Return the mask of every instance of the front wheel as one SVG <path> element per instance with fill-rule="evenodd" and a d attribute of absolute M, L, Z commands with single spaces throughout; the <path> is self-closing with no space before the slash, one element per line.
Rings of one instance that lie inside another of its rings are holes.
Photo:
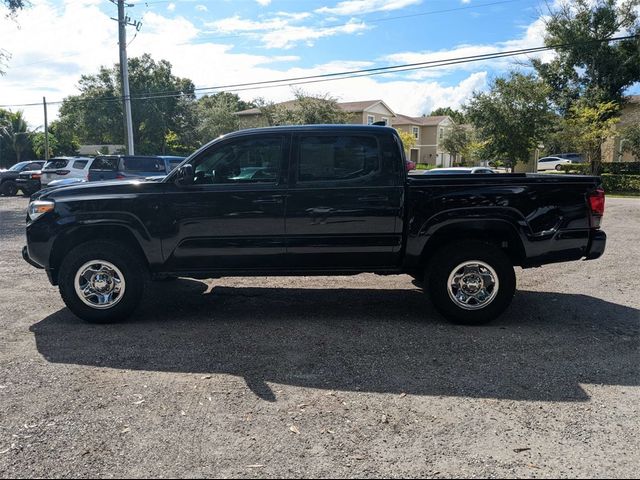
<path fill-rule="evenodd" d="M 59 290 L 66 305 L 73 313 L 84 320 L 94 323 L 107 323 L 123 320 L 130 316 L 139 304 L 142 297 L 146 278 L 146 268 L 140 258 L 125 245 L 106 241 L 97 241 L 82 244 L 72 249 L 62 261 L 59 274 Z"/>
<path fill-rule="evenodd" d="M 470 241 L 456 243 L 446 247 L 436 253 L 426 275 L 428 291 L 436 308 L 444 317 L 453 322 L 467 324 L 481 324 L 489 322 L 498 317 L 510 305 L 515 291 L 516 281 L 514 269 L 508 256 L 499 248 L 489 243 Z"/>
<path fill-rule="evenodd" d="M 561 171 L 563 170 L 562 165 L 558 164 L 560 165 L 556 165 L 555 168 L 556 171 Z"/>
<path fill-rule="evenodd" d="M 0 192 L 2 195 L 9 196 L 14 196 L 17 194 L 18 188 L 16 183 L 12 181 L 8 180 L 3 183 L 2 184 L 0 188 Z"/>

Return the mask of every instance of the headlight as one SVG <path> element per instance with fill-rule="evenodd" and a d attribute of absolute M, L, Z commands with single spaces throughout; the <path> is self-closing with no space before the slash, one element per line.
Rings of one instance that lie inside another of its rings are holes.
<path fill-rule="evenodd" d="M 28 210 L 28 215 L 32 222 L 41 216 L 46 213 L 54 210 L 55 205 L 53 201 L 41 200 L 37 200 L 29 203 Z"/>

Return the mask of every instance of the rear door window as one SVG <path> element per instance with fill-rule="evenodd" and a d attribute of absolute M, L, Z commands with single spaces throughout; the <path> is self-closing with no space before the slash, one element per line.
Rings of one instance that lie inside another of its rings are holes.
<path fill-rule="evenodd" d="M 161 173 L 166 172 L 164 161 L 160 158 L 144 157 L 125 157 L 123 160 L 124 171 L 151 172 L 157 172 Z"/>
<path fill-rule="evenodd" d="M 98 157 L 93 160 L 89 170 L 97 170 L 116 171 L 118 167 L 119 158 L 115 157 Z"/>
<path fill-rule="evenodd" d="M 297 176 L 297 183 L 336 182 L 353 182 L 358 183 L 373 179 L 380 171 L 380 161 L 378 143 L 374 136 L 335 135 L 321 136 L 301 136 L 299 142 L 299 154 Z"/>
<path fill-rule="evenodd" d="M 88 162 L 88 160 L 78 160 L 73 163 L 73 168 L 76 169 L 84 169 L 86 166 Z"/>
<path fill-rule="evenodd" d="M 26 170 L 39 170 L 42 168 L 42 164 L 40 163 L 35 162 L 30 164 L 26 167 Z"/>

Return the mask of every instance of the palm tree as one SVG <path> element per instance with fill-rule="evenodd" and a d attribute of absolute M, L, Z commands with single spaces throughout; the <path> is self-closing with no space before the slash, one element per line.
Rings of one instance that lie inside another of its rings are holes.
<path fill-rule="evenodd" d="M 0 134 L 14 150 L 16 157 L 16 163 L 21 161 L 22 153 L 29 148 L 32 134 L 28 129 L 28 125 L 24 119 L 22 110 L 14 113 L 9 113 L 6 119 L 6 123 L 0 130 Z"/>

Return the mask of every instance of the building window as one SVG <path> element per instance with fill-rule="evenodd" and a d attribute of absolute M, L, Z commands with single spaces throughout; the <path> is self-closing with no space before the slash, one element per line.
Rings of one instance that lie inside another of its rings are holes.
<path fill-rule="evenodd" d="M 441 141 L 444 137 L 444 128 L 440 128 L 439 131 L 439 138 Z"/>
<path fill-rule="evenodd" d="M 385 126 L 388 126 L 389 124 L 389 119 L 386 117 L 382 117 L 382 121 L 383 121 Z"/>
<path fill-rule="evenodd" d="M 375 120 L 374 116 L 370 115 L 368 115 L 367 118 L 367 125 L 371 125 L 373 124 Z"/>
<path fill-rule="evenodd" d="M 416 140 L 419 140 L 419 127 L 412 127 L 412 131 L 413 135 Z"/>

